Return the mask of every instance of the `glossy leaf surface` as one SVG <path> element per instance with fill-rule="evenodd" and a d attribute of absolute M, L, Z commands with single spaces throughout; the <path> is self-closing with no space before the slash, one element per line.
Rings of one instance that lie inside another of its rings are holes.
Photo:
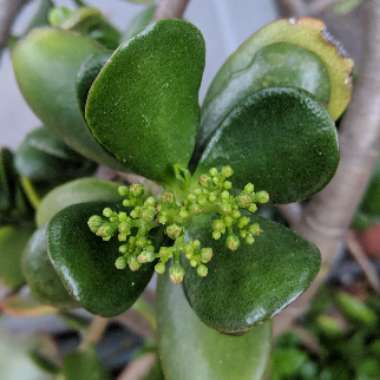
<path fill-rule="evenodd" d="M 128 269 L 122 270 L 116 269 L 114 263 L 119 255 L 118 250 L 119 243 L 116 238 L 106 243 L 90 231 L 87 222 L 90 216 L 101 213 L 106 206 L 111 206 L 107 203 L 91 202 L 93 203 L 83 203 L 67 207 L 54 216 L 48 226 L 48 248 L 49 256 L 54 267 L 69 293 L 88 311 L 107 317 L 118 315 L 131 307 L 142 292 L 152 276 L 153 270 L 153 265 L 146 265 L 136 272 L 132 272 Z"/>
<path fill-rule="evenodd" d="M 21 259 L 23 251 L 29 239 L 33 232 L 33 226 L 28 225 L 13 226 L 9 225 L 0 228 L 0 282 L 7 287 L 12 288 L 16 288 L 20 286 L 24 283 L 24 277 L 21 268 Z"/>
<path fill-rule="evenodd" d="M 328 104 L 330 96 L 330 81 L 328 72 L 325 66 L 317 55 L 311 51 L 293 44 L 285 42 L 277 42 L 263 47 L 256 52 L 249 67 L 243 73 L 239 73 L 240 77 L 239 80 L 234 79 L 232 84 L 228 86 L 228 90 L 217 96 L 209 104 L 206 100 L 202 113 L 200 142 L 203 144 L 212 131 L 216 130 L 223 120 L 233 109 L 240 101 L 258 90 L 269 87 L 296 87 L 307 91 L 314 95 L 316 99 L 324 105 Z"/>
<path fill-rule="evenodd" d="M 289 43 L 307 50 L 313 55 L 317 56 L 327 70 L 329 81 L 330 93 L 328 107 L 329 112 L 334 120 L 338 118 L 346 108 L 350 100 L 352 91 L 351 76 L 353 61 L 345 56 L 340 47 L 326 31 L 326 27 L 321 20 L 309 18 L 301 18 L 297 19 L 282 19 L 265 26 L 245 41 L 227 60 L 216 75 L 207 92 L 202 111 L 203 115 L 214 113 L 213 119 L 219 118 L 218 113 L 224 113 L 227 107 L 230 111 L 235 103 L 242 100 L 252 84 L 256 67 L 256 55 L 263 48 L 274 43 Z M 202 125 L 202 134 L 209 136 L 212 131 L 218 127 L 218 123 L 209 123 Z M 233 97 L 228 97 L 231 92 L 235 93 Z M 224 107 L 217 107 L 220 102 Z M 311 70 L 309 74 L 313 75 Z"/>
<path fill-rule="evenodd" d="M 172 166 L 176 164 L 187 165 L 193 152 L 197 127 L 199 119 L 198 92 L 204 66 L 205 54 L 203 37 L 195 27 L 185 21 L 177 20 L 164 20 L 155 24 L 117 49 L 95 79 L 88 96 L 86 107 L 86 120 L 93 134 L 100 143 L 128 168 L 137 173 L 158 181 L 164 182 L 172 173 Z"/>
<path fill-rule="evenodd" d="M 167 277 L 160 275 L 158 289 L 158 310 L 159 350 L 166 380 L 192 380 L 196 379 L 219 380 L 261 380 L 264 373 L 269 359 L 271 345 L 271 324 L 267 322 L 256 327 L 246 335 L 237 337 L 223 335 L 208 327 L 200 321 L 185 299 L 182 288 L 171 283 Z"/>
<path fill-rule="evenodd" d="M 108 155 L 94 139 L 86 126 L 80 111 L 76 93 L 76 79 L 81 64 L 91 55 L 105 50 L 90 38 L 68 31 L 50 28 L 35 29 L 19 42 L 13 50 L 12 57 L 13 66 L 20 89 L 28 104 L 46 127 L 50 128 L 62 138 L 71 148 L 94 161 L 116 167 L 120 167 L 114 159 Z"/>
<path fill-rule="evenodd" d="M 203 246 L 212 247 L 215 254 L 208 266 L 209 272 L 205 278 L 200 277 L 190 267 L 185 276 L 184 287 L 186 295 L 192 307 L 203 322 L 221 332 L 231 334 L 237 334 L 246 332 L 253 326 L 277 314 L 299 296 L 310 284 L 319 270 L 320 260 L 319 252 L 317 248 L 297 235 L 289 229 L 279 224 L 260 217 L 255 217 L 251 220 L 258 223 L 263 231 L 261 235 L 257 237 L 253 245 L 247 245 L 242 242 L 238 250 L 234 252 L 227 250 L 224 242 L 211 239 L 211 218 L 205 218 L 194 223 L 189 233 L 191 237 L 199 239 Z"/>
<path fill-rule="evenodd" d="M 107 202 L 105 201 L 114 202 L 122 199 L 118 193 L 118 184 L 113 182 L 102 180 L 90 177 L 88 178 L 83 178 L 66 183 L 54 189 L 44 197 L 36 213 L 36 220 L 39 227 L 49 222 L 53 216 L 61 210 L 71 205 L 79 203 L 96 201 Z"/>
<path fill-rule="evenodd" d="M 322 189 L 331 179 L 335 172 L 339 159 L 339 150 L 336 129 L 328 113 L 318 102 L 303 91 L 290 88 L 268 88 L 255 93 L 248 97 L 235 108 L 224 121 L 221 127 L 215 132 L 201 158 L 198 170 L 199 174 L 214 166 L 231 165 L 235 172 L 234 179 L 236 186 L 241 188 L 248 182 L 252 182 L 258 190 L 267 190 L 273 203 L 286 203 L 303 200 Z"/>
<path fill-rule="evenodd" d="M 42 303 L 64 308 L 77 306 L 77 304 L 67 292 L 52 265 L 48 256 L 47 249 L 47 240 L 46 227 L 43 227 L 35 232 L 29 241 L 23 253 L 22 264 L 23 273 L 33 295 Z"/>

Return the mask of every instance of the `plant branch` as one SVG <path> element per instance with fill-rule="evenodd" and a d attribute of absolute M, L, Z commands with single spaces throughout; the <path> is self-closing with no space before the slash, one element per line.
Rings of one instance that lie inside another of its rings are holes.
<path fill-rule="evenodd" d="M 348 249 L 352 256 L 357 262 L 362 269 L 364 273 L 367 278 L 369 284 L 370 284 L 377 294 L 380 294 L 380 280 L 378 276 L 375 268 L 364 251 L 357 239 L 354 231 L 350 231 L 347 236 L 347 245 Z"/>
<path fill-rule="evenodd" d="M 87 349 L 89 346 L 94 345 L 101 339 L 108 325 L 108 320 L 105 318 L 97 316 L 96 315 L 93 319 L 84 336 L 82 342 L 79 349 L 83 350 Z"/>
<path fill-rule="evenodd" d="M 293 203 L 281 205 L 278 205 L 277 208 L 288 223 L 293 226 L 294 225 L 298 224 L 301 219 L 302 215 L 302 207 L 300 203 Z"/>
<path fill-rule="evenodd" d="M 0 54 L 2 50 L 3 50 L 7 43 L 11 30 L 13 24 L 18 15 L 19 12 L 22 8 L 29 0 L 0 0 Z"/>
<path fill-rule="evenodd" d="M 378 0 L 368 0 L 365 5 L 364 27 L 366 31 L 364 59 L 351 104 L 342 122 L 340 139 L 341 151 L 341 160 L 336 175 L 327 187 L 311 201 L 305 210 L 301 222 L 296 225 L 295 229 L 308 240 L 312 241 L 319 247 L 322 257 L 322 265 L 320 273 L 310 289 L 286 310 L 281 316 L 281 330 L 289 327 L 293 320 L 305 311 L 310 301 L 325 279 L 338 252 L 356 209 L 364 193 L 379 151 L 380 135 L 380 80 L 378 67 L 380 63 L 380 5 Z"/>
<path fill-rule="evenodd" d="M 187 6 L 189 2 L 189 0 L 161 0 L 158 5 L 155 14 L 155 19 L 157 20 L 175 18 L 181 18 L 184 13 Z"/>

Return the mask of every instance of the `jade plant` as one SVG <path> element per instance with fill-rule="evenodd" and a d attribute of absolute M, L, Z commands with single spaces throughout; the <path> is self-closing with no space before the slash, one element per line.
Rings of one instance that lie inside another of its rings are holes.
<path fill-rule="evenodd" d="M 266 370 L 270 348 L 270 320 L 306 290 L 320 269 L 320 258 L 318 248 L 284 225 L 264 217 L 263 208 L 272 209 L 277 205 L 307 200 L 326 186 L 334 175 L 339 161 L 339 147 L 335 123 L 350 102 L 352 62 L 328 35 L 322 22 L 308 18 L 275 21 L 252 35 L 229 57 L 214 78 L 200 107 L 199 92 L 205 64 L 205 43 L 201 32 L 188 21 L 170 19 L 153 22 L 154 6 L 138 16 L 124 35 L 94 8 L 52 8 L 48 18 L 50 26 L 32 28 L 12 49 L 13 67 L 21 93 L 44 127 L 31 132 L 15 153 L 14 164 L 10 164 L 11 152 L 1 151 L 1 217 L 0 244 L 21 252 L 24 246 L 19 286 L 24 278 L 38 302 L 62 309 L 81 307 L 94 314 L 105 317 L 117 316 L 132 307 L 156 273 L 158 277 L 157 308 L 160 356 L 165 379 L 260 379 Z M 96 164 L 108 167 L 116 181 L 92 177 L 71 180 L 92 173 Z M 17 194 L 22 190 L 29 209 L 28 214 L 14 212 Z M 34 232 L 28 243 L 20 237 L 25 225 Z M 131 171 L 141 177 L 139 183 L 125 181 Z M 242 363 L 247 354 L 255 360 Z"/>

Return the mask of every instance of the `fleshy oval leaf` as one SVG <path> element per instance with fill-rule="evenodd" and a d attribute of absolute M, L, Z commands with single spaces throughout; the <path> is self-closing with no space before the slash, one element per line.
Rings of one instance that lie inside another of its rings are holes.
<path fill-rule="evenodd" d="M 286 203 L 303 200 L 319 191 L 330 181 L 336 170 L 339 159 L 339 149 L 336 129 L 326 110 L 306 92 L 293 88 L 269 88 L 254 93 L 244 100 L 231 112 L 211 138 L 201 158 L 197 171 L 201 173 L 213 167 L 229 165 L 234 169 L 234 182 L 240 189 L 248 182 L 252 182 L 258 190 L 264 190 L 268 192 L 273 203 Z"/>
<path fill-rule="evenodd" d="M 200 32 L 193 25 L 181 20 L 163 20 L 153 25 L 124 44 L 116 50 L 97 76 L 89 92 L 86 105 L 86 121 L 95 138 L 110 152 L 129 169 L 156 181 L 163 182 L 172 175 L 172 165 L 179 164 L 186 167 L 193 152 L 199 117 L 198 92 L 203 71 L 205 58 L 204 40 Z"/>
<path fill-rule="evenodd" d="M 185 293 L 191 306 L 202 321 L 211 327 L 223 333 L 230 334 L 242 334 L 259 323 L 272 317 L 280 312 L 306 290 L 318 272 L 320 264 L 320 256 L 317 248 L 297 235 L 289 229 L 279 224 L 258 216 L 251 218 L 252 223 L 258 223 L 263 231 L 256 239 L 253 245 L 248 245 L 242 242 L 237 251 L 231 252 L 225 246 L 224 242 L 212 240 L 211 219 L 206 217 L 197 221 L 189 232 L 190 237 L 199 239 L 203 246 L 211 247 L 215 253 L 213 258 L 208 265 L 208 275 L 204 278 L 199 277 L 196 272 L 189 267 L 186 273 L 184 284 Z"/>
<path fill-rule="evenodd" d="M 34 229 L 32 225 L 9 225 L 0 227 L 0 282 L 8 288 L 16 288 L 20 286 L 25 282 L 21 267 L 21 260 L 22 254 L 29 239 L 32 234 Z"/>
<path fill-rule="evenodd" d="M 64 287 L 52 265 L 48 256 L 47 249 L 47 237 L 46 226 L 35 231 L 28 243 L 24 251 L 22 259 L 22 270 L 28 285 L 29 286 L 34 297 L 43 304 L 46 304 L 61 308 L 70 308 L 78 306 L 78 305 L 69 294 Z"/>
<path fill-rule="evenodd" d="M 120 164 L 115 160 L 94 140 L 83 119 L 76 94 L 76 80 L 79 69 L 83 62 L 91 55 L 106 51 L 90 38 L 73 32 L 50 28 L 37 28 L 31 32 L 15 46 L 12 52 L 12 61 L 17 81 L 22 94 L 33 111 L 43 123 L 47 127 L 53 130 L 70 147 L 84 156 L 96 162 L 105 164 L 120 169 Z"/>
<path fill-rule="evenodd" d="M 202 110 L 202 119 L 199 140 L 202 145 L 215 129 L 219 127 L 221 119 L 234 108 L 235 104 L 241 101 L 246 96 L 256 90 L 258 84 L 262 85 L 257 76 L 257 56 L 263 49 L 273 44 L 284 43 L 291 44 L 307 51 L 316 58 L 324 65 L 328 75 L 330 93 L 327 106 L 331 116 L 335 121 L 344 112 L 351 98 L 352 90 L 351 76 L 353 67 L 353 61 L 346 57 L 345 53 L 339 44 L 329 35 L 323 22 L 312 18 L 301 18 L 297 19 L 281 19 L 265 26 L 250 37 L 230 56 L 215 76 L 206 95 Z M 315 68 L 316 61 L 313 65 L 315 70 L 299 72 L 300 76 L 306 79 L 309 74 L 319 81 L 327 79 Z M 308 82 L 295 81 L 294 86 L 310 91 L 310 86 L 304 84 Z M 286 86 L 291 78 L 284 76 L 285 83 L 281 83 L 281 77 L 276 76 L 276 81 L 280 81 L 276 86 L 281 87 Z M 293 64 L 283 59 L 282 64 L 291 64 L 290 72 L 294 70 Z M 303 70 L 299 60 L 300 69 Z M 270 85 L 273 79 L 267 83 Z"/>
<path fill-rule="evenodd" d="M 166 380 L 192 380 L 196 379 L 219 380 L 260 380 L 265 372 L 270 354 L 271 346 L 271 323 L 267 322 L 257 326 L 244 336 L 235 337 L 223 335 L 205 325 L 196 315 L 187 302 L 181 287 L 171 283 L 167 276 L 160 276 L 158 284 L 158 317 L 159 351 Z"/>
<path fill-rule="evenodd" d="M 118 192 L 118 184 L 116 183 L 91 177 L 83 178 L 69 182 L 57 187 L 47 194 L 42 200 L 36 213 L 36 220 L 38 227 L 48 223 L 54 215 L 63 209 L 71 205 L 80 203 L 97 201 L 102 202 L 116 202 L 122 199 Z"/>
<path fill-rule="evenodd" d="M 119 255 L 118 250 L 119 243 L 116 239 L 105 242 L 90 231 L 86 221 L 94 214 L 101 214 L 103 209 L 110 206 L 110 203 L 90 202 L 70 206 L 62 210 L 52 218 L 48 226 L 48 253 L 53 266 L 69 293 L 87 310 L 95 314 L 107 317 L 111 317 L 122 313 L 130 308 L 146 287 L 153 273 L 153 265 L 144 265 L 138 272 L 133 272 L 128 269 L 118 271 L 114 264 Z"/>

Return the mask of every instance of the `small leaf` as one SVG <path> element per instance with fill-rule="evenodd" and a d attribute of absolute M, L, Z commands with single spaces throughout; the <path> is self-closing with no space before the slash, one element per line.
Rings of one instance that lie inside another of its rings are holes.
<path fill-rule="evenodd" d="M 0 213 L 9 212 L 13 208 L 15 200 L 14 198 L 15 186 L 15 174 L 13 166 L 13 154 L 9 149 L 5 148 L 1 148 L 0 151 Z"/>
<path fill-rule="evenodd" d="M 326 27 L 322 21 L 311 18 L 301 18 L 297 19 L 284 19 L 276 21 L 264 27 L 247 39 L 227 60 L 216 75 L 210 86 L 205 99 L 202 112 L 203 118 L 218 120 L 222 120 L 221 114 L 226 114 L 250 92 L 250 87 L 255 88 L 257 78 L 255 73 L 257 69 L 256 56 L 263 48 L 276 43 L 286 43 L 295 45 L 310 52 L 310 54 L 316 56 L 325 67 L 328 73 L 330 92 L 328 107 L 331 117 L 335 120 L 344 112 L 351 98 L 352 91 L 351 76 L 353 65 L 353 61 L 345 56 L 341 48 L 326 31 Z M 220 123 L 209 122 L 205 119 L 202 122 L 202 142 L 218 127 Z M 320 71 L 314 67 L 310 72 L 318 81 L 324 79 L 324 75 L 319 79 L 314 75 L 321 75 Z M 303 84 L 297 83 L 304 89 L 309 90 L 308 85 L 305 89 Z M 287 85 L 277 83 L 278 88 Z M 309 67 L 306 72 L 309 73 Z"/>
<path fill-rule="evenodd" d="M 88 93 L 94 80 L 106 62 L 109 58 L 111 54 L 110 52 L 103 52 L 91 56 L 82 64 L 78 73 L 77 80 L 77 95 L 83 116 L 84 116 L 85 112 L 85 107 L 87 99 Z"/>
<path fill-rule="evenodd" d="M 122 199 L 118 192 L 118 184 L 113 182 L 98 179 L 90 177 L 88 178 L 83 178 L 66 183 L 54 189 L 45 196 L 41 202 L 36 214 L 36 221 L 39 227 L 49 222 L 52 217 L 61 210 L 71 205 L 79 203 L 97 201 L 108 202 L 115 202 Z"/>
<path fill-rule="evenodd" d="M 94 203 L 83 203 L 70 206 L 57 213 L 50 222 L 48 228 L 48 252 L 53 265 L 67 290 L 84 308 L 93 313 L 108 317 L 118 315 L 131 307 L 147 285 L 153 273 L 153 265 L 144 265 L 138 272 L 131 272 L 128 268 L 124 270 L 115 269 L 115 260 L 119 257 L 118 248 L 119 242 L 115 239 L 108 242 L 103 241 L 91 232 L 87 224 L 89 217 L 95 214 L 100 214 L 109 203 L 92 202 Z"/>
<path fill-rule="evenodd" d="M 309 50 L 287 42 L 277 42 L 263 47 L 256 52 L 249 67 L 239 74 L 239 82 L 235 75 L 232 80 L 235 84 L 228 86 L 228 91 L 224 91 L 209 102 L 206 98 L 202 111 L 200 142 L 203 145 L 212 132 L 218 128 L 228 114 L 245 98 L 254 92 L 264 88 L 273 87 L 296 87 L 307 91 L 314 95 L 317 100 L 326 106 L 329 102 L 331 89 L 329 75 L 326 67 L 321 60 L 316 54 Z"/>
<path fill-rule="evenodd" d="M 88 96 L 86 107 L 86 119 L 89 127 L 96 139 L 128 168 L 137 173 L 161 182 L 167 180 L 170 175 L 174 164 L 188 165 L 194 148 L 196 130 L 199 119 L 198 92 L 204 66 L 204 43 L 201 33 L 189 23 L 179 20 L 164 20 L 155 24 L 117 49 L 95 79 Z"/>
<path fill-rule="evenodd" d="M 213 135 L 201 158 L 197 172 L 201 173 L 215 166 L 229 165 L 235 170 L 234 179 L 236 186 L 241 188 L 248 182 L 252 182 L 258 190 L 267 190 L 273 203 L 287 203 L 306 199 L 323 188 L 331 179 L 335 173 L 339 158 L 339 151 L 336 129 L 326 110 L 315 100 L 304 91 L 291 88 L 269 88 L 254 93 L 241 102 L 228 116 L 220 127 Z"/>
<path fill-rule="evenodd" d="M 123 39 L 127 40 L 133 37 L 144 30 L 148 25 L 154 21 L 154 16 L 156 8 L 155 4 L 147 7 L 136 15 L 130 22 L 126 31 L 124 34 Z"/>
<path fill-rule="evenodd" d="M 95 169 L 94 163 L 87 161 L 69 148 L 49 131 L 44 128 L 38 128 L 27 134 L 23 141 L 17 149 L 15 153 L 15 166 L 20 175 L 27 176 L 30 180 L 38 182 L 53 182 L 57 183 L 65 181 L 65 180 L 92 173 Z"/>
<path fill-rule="evenodd" d="M 262 379 L 267 366 L 271 348 L 271 324 L 267 322 L 256 327 L 244 336 L 234 337 L 223 335 L 203 324 L 194 313 L 187 303 L 182 290 L 178 285 L 173 285 L 166 276 L 160 276 L 158 286 L 158 311 L 159 345 L 161 360 L 166 380 L 192 380 L 196 379 L 219 380 L 258 380 Z"/>
<path fill-rule="evenodd" d="M 9 225 L 0 228 L 0 282 L 7 287 L 12 288 L 16 288 L 20 286 L 24 283 L 24 277 L 21 268 L 21 257 L 24 249 L 29 239 L 33 232 L 33 226 L 29 225 L 25 225 L 13 226 Z"/>
<path fill-rule="evenodd" d="M 49 259 L 47 251 L 47 239 L 46 226 L 36 231 L 29 241 L 23 254 L 22 263 L 22 267 L 25 278 L 34 296 L 42 303 L 58 307 L 67 308 L 78 306 L 77 304 L 70 296 L 64 287 Z"/>
<path fill-rule="evenodd" d="M 109 49 L 115 49 L 119 45 L 121 38 L 121 34 L 116 27 L 111 24 L 102 14 L 98 9 L 89 7 L 80 7 L 71 13 L 69 17 L 59 26 L 62 28 L 68 30 L 74 31 L 92 38 Z"/>
<path fill-rule="evenodd" d="M 81 379 L 96 380 L 109 380 L 110 378 L 106 372 L 105 368 L 103 367 L 98 358 L 96 352 L 94 348 L 90 348 L 85 351 L 76 351 L 67 355 L 64 359 L 63 369 L 63 373 L 66 380 L 77 380 Z"/>
<path fill-rule="evenodd" d="M 12 61 L 18 84 L 22 93 L 29 105 L 45 126 L 53 130 L 68 145 L 73 149 L 91 160 L 117 168 L 122 167 L 113 158 L 108 155 L 94 139 L 86 126 L 81 114 L 76 92 L 76 78 L 81 65 L 90 55 L 106 51 L 90 38 L 72 32 L 50 28 L 39 28 L 32 31 L 16 45 L 12 52 Z"/>
<path fill-rule="evenodd" d="M 320 260 L 318 249 L 282 225 L 260 217 L 255 217 L 250 220 L 258 223 L 263 231 L 261 235 L 257 237 L 253 245 L 241 244 L 238 250 L 234 252 L 229 251 L 221 241 L 211 240 L 211 221 L 209 217 L 198 221 L 189 232 L 190 237 L 199 239 L 203 245 L 211 247 L 216 254 L 208 265 L 209 271 L 207 277 L 201 278 L 190 267 L 186 273 L 184 285 L 185 292 L 191 306 L 203 322 L 221 332 L 231 334 L 238 334 L 246 332 L 253 326 L 277 314 L 299 296 L 310 284 L 319 270 Z"/>

